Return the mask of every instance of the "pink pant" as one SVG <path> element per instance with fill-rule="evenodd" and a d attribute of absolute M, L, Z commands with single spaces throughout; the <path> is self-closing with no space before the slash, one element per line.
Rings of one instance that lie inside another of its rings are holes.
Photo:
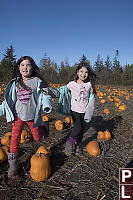
<path fill-rule="evenodd" d="M 33 126 L 34 120 L 26 121 L 22 121 L 18 116 L 15 121 L 13 123 L 12 130 L 12 134 L 10 146 L 10 153 L 14 153 L 18 152 L 18 149 L 21 137 L 21 133 L 26 123 L 27 124 L 28 124 L 29 127 L 32 133 L 34 140 L 39 141 L 45 133 L 44 132 L 44 128 L 40 126 L 39 126 L 35 128 L 33 128 Z"/>

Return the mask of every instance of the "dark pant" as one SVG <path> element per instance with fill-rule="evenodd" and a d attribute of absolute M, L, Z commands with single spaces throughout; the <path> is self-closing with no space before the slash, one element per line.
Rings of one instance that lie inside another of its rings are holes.
<path fill-rule="evenodd" d="M 76 142 L 82 142 L 83 134 L 84 131 L 83 130 L 85 124 L 84 117 L 85 113 L 79 113 L 72 111 L 71 111 L 73 122 L 73 126 L 72 130 L 70 134 L 70 138 L 71 137 L 76 140 L 78 141 Z"/>

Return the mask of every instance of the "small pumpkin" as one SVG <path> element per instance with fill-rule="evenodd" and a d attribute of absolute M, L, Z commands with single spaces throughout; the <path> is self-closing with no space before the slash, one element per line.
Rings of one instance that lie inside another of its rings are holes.
<path fill-rule="evenodd" d="M 37 151 L 36 154 L 41 153 L 45 154 L 46 156 L 46 154 L 50 156 L 51 155 L 51 151 L 48 150 L 46 146 L 40 146 Z"/>
<path fill-rule="evenodd" d="M 50 162 L 49 156 L 41 153 L 36 153 L 38 154 L 34 154 L 31 158 L 30 163 L 31 161 L 30 175 L 34 181 L 38 182 L 47 180 L 51 173 Z"/>
<path fill-rule="evenodd" d="M 98 131 L 97 139 L 100 140 L 104 140 L 105 138 L 105 133 L 102 131 Z"/>
<path fill-rule="evenodd" d="M 106 114 L 110 114 L 110 109 L 106 108 L 104 110 L 105 115 Z"/>
<path fill-rule="evenodd" d="M 89 155 L 90 153 L 90 155 L 95 157 L 99 155 L 100 155 L 100 150 L 99 145 L 97 141 L 93 140 L 94 141 L 91 141 L 88 143 L 86 148 Z"/>
<path fill-rule="evenodd" d="M 71 124 L 73 124 L 73 119 L 71 117 Z"/>
<path fill-rule="evenodd" d="M 107 102 L 106 101 L 105 99 L 101 99 L 101 101 L 99 101 L 103 104 Z"/>
<path fill-rule="evenodd" d="M 11 136 L 12 134 L 12 132 L 8 132 L 4 135 L 6 136 L 8 135 Z"/>
<path fill-rule="evenodd" d="M 22 130 L 21 136 L 20 143 L 25 143 L 29 142 L 31 138 L 31 134 L 26 131 L 27 130 Z"/>
<path fill-rule="evenodd" d="M 7 161 L 7 156 L 5 152 L 1 147 L 0 149 L 0 163 L 2 163 L 6 161 Z"/>
<path fill-rule="evenodd" d="M 11 135 L 6 135 L 1 138 L 1 143 L 2 145 L 6 145 L 6 146 L 10 147 L 11 137 Z"/>
<path fill-rule="evenodd" d="M 58 120 L 55 122 L 55 127 L 56 125 L 56 124 L 61 123 L 62 123 L 62 120 Z"/>
<path fill-rule="evenodd" d="M 105 132 L 104 130 L 105 140 L 107 140 L 107 141 L 111 139 L 111 134 L 107 129 Z"/>
<path fill-rule="evenodd" d="M 48 121 L 49 121 L 49 119 L 45 114 L 43 117 L 42 115 L 42 120 L 43 122 Z"/>
<path fill-rule="evenodd" d="M 70 124 L 71 123 L 71 119 L 68 117 L 65 118 L 65 123 Z"/>
<path fill-rule="evenodd" d="M 62 121 L 60 120 L 59 120 L 55 122 L 55 126 L 56 130 L 63 130 L 64 126 Z"/>

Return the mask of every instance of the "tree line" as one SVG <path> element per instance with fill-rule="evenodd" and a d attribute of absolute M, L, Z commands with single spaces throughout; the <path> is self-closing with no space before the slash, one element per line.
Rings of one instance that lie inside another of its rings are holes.
<path fill-rule="evenodd" d="M 42 73 L 44 79 L 49 83 L 66 83 L 73 79 L 73 75 L 75 72 L 78 63 L 85 61 L 85 62 L 90 63 L 89 64 L 95 73 L 97 77 L 96 82 L 97 84 L 112 85 L 133 85 L 133 64 L 126 64 L 125 66 L 121 66 L 119 59 L 119 52 L 120 51 L 116 50 L 113 61 L 111 61 L 109 56 L 107 56 L 105 62 L 100 56 L 100 54 L 98 55 L 96 60 L 92 66 L 90 62 L 84 54 L 82 56 L 80 60 L 72 66 L 70 66 L 67 60 L 63 61 L 58 65 L 48 57 L 46 53 L 45 54 L 40 60 L 40 62 L 39 66 Z M 17 59 L 15 54 L 15 50 L 12 45 L 5 50 L 5 54 L 3 54 L 3 58 L 0 62 L 0 82 L 9 82 L 12 76 L 13 69 Z"/>

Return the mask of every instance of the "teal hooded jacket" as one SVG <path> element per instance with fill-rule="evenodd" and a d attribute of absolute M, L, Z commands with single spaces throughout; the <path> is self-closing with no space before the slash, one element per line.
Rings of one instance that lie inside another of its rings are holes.
<path fill-rule="evenodd" d="M 13 122 L 15 118 L 16 114 L 15 110 L 15 106 L 17 98 L 16 89 L 16 85 L 15 80 L 17 79 L 12 79 L 7 86 L 5 90 L 5 95 L 4 100 L 0 106 L 0 116 L 6 114 L 6 118 L 7 122 Z M 52 109 L 52 104 L 51 97 L 50 95 L 46 95 L 40 87 L 42 80 L 39 79 L 38 83 L 37 84 L 37 95 L 32 94 L 35 96 L 37 104 L 35 112 L 34 122 L 33 126 L 34 128 L 38 126 L 40 126 L 39 125 L 41 121 L 41 106 L 42 104 L 43 112 L 50 113 Z"/>
<path fill-rule="evenodd" d="M 66 114 L 70 115 L 71 113 L 71 94 L 67 87 L 68 86 L 63 86 L 61 87 L 60 88 L 60 93 L 59 100 L 57 108 L 57 112 L 61 114 L 65 114 L 68 115 Z M 85 111 L 84 119 L 87 123 L 90 122 L 93 115 L 94 109 L 95 97 L 93 93 L 91 93 L 88 100 L 88 104 L 86 108 L 86 113 Z"/>

